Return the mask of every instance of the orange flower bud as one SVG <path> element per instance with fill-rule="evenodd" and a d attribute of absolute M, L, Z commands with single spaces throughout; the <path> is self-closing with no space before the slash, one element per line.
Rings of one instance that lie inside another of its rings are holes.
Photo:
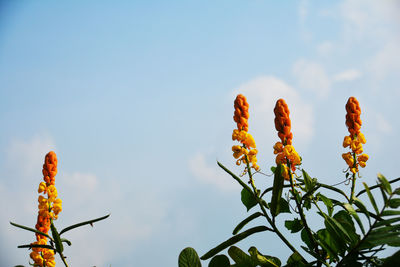
<path fill-rule="evenodd" d="M 234 120 L 237 124 L 237 127 L 239 131 L 241 130 L 248 131 L 248 122 L 249 114 L 248 112 L 249 106 L 247 102 L 246 97 L 241 94 L 238 94 L 234 102 L 234 109 L 235 107 L 234 116 Z"/>
<path fill-rule="evenodd" d="M 359 134 L 362 122 L 360 117 L 361 113 L 361 111 L 358 100 L 354 97 L 350 97 L 345 107 L 347 112 L 346 117 L 346 125 L 351 136 L 353 138 L 355 134 Z"/>
<path fill-rule="evenodd" d="M 291 132 L 291 121 L 289 117 L 290 112 L 286 103 L 283 99 L 279 99 L 276 103 L 276 105 L 274 109 L 275 118 L 274 123 L 275 121 L 275 127 L 278 132 L 278 136 L 279 136 L 283 144 L 288 145 L 286 144 L 291 145 L 293 136 Z"/>

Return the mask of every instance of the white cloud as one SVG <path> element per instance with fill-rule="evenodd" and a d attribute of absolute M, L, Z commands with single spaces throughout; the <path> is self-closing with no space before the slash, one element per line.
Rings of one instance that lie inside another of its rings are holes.
<path fill-rule="evenodd" d="M 334 44 L 333 43 L 329 41 L 327 41 L 320 43 L 317 47 L 317 51 L 320 56 L 329 56 L 332 52 L 334 48 Z"/>
<path fill-rule="evenodd" d="M 61 229 L 71 224 L 102 216 L 111 212 L 111 217 L 105 220 L 94 224 L 94 228 L 87 226 L 67 233 L 65 237 L 72 241 L 72 247 L 65 247 L 65 253 L 71 266 L 108 266 L 110 259 L 121 255 L 125 255 L 139 246 L 143 241 L 151 238 L 165 226 L 168 203 L 159 199 L 158 194 L 151 189 L 143 190 L 139 188 L 133 191 L 125 188 L 120 183 L 102 181 L 96 174 L 77 170 L 65 171 L 69 167 L 62 163 L 62 170 L 59 166 L 56 178 L 56 185 L 59 197 L 62 201 L 63 209 L 55 225 Z M 37 188 L 42 178 L 42 167 L 45 155 L 51 150 L 56 150 L 52 137 L 39 135 L 27 140 L 13 140 L 5 151 L 5 161 L 0 169 L 0 175 L 8 178 L 0 181 L 0 238 L 4 244 L 9 244 L 2 248 L 5 255 L 10 255 L 1 260 L 14 264 L 26 264 L 29 259 L 29 251 L 15 248 L 19 245 L 34 241 L 34 234 L 13 227 L 7 222 L 11 221 L 33 227 L 36 223 L 37 213 Z M 56 264 L 62 264 L 56 256 Z"/>
<path fill-rule="evenodd" d="M 96 189 L 98 183 L 98 179 L 95 175 L 90 173 L 85 173 L 75 172 L 70 174 L 68 173 L 59 175 L 60 177 L 64 183 L 63 187 L 68 187 L 68 189 L 72 191 L 83 190 L 87 191 L 92 192 Z"/>
<path fill-rule="evenodd" d="M 237 189 L 229 176 L 223 173 L 219 168 L 216 163 L 213 165 L 211 165 L 206 162 L 206 158 L 204 154 L 198 153 L 191 158 L 190 158 L 188 162 L 189 168 L 198 180 L 208 184 L 214 185 L 220 189 L 224 191 L 232 191 Z"/>
<path fill-rule="evenodd" d="M 308 15 L 308 6 L 309 2 L 306 0 L 301 0 L 299 4 L 298 10 L 300 22 L 304 23 Z"/>
<path fill-rule="evenodd" d="M 398 28 L 397 24 L 400 20 L 398 15 L 400 10 L 400 2 L 396 0 L 377 1 L 373 0 L 347 0 L 342 2 L 340 9 L 340 15 L 344 18 L 346 30 L 352 35 L 357 35 L 361 37 L 372 34 L 381 36 L 387 33 L 388 26 Z M 386 26 L 386 30 L 383 26 Z"/>
<path fill-rule="evenodd" d="M 303 59 L 302 59 L 295 62 L 293 66 L 293 73 L 297 80 L 299 86 L 305 89 L 309 90 L 313 92 L 320 97 L 326 97 L 330 91 L 331 83 L 330 79 L 326 73 L 324 68 L 321 64 Z"/>
<path fill-rule="evenodd" d="M 302 38 L 306 41 L 310 41 L 312 37 L 311 33 L 307 28 L 305 24 L 308 16 L 309 8 L 309 1 L 307 0 L 301 0 L 298 7 L 298 14 L 300 27 L 300 31 Z"/>
<path fill-rule="evenodd" d="M 13 173 L 20 175 L 27 176 L 35 174 L 41 175 L 41 167 L 43 164 L 45 155 L 50 151 L 55 150 L 55 145 L 53 140 L 50 136 L 44 135 L 35 135 L 32 139 L 27 141 L 21 140 L 12 140 L 11 143 L 7 149 L 7 165 Z"/>
<path fill-rule="evenodd" d="M 390 122 L 380 113 L 376 113 L 375 115 L 376 123 L 376 128 L 378 132 L 386 134 L 389 134 L 393 132 L 393 129 Z"/>
<path fill-rule="evenodd" d="M 347 0 L 342 3 L 340 10 L 341 19 L 343 20 L 345 42 L 356 46 L 361 45 L 371 48 L 370 57 L 365 61 L 366 67 L 374 81 L 384 81 L 387 75 L 400 72 L 400 40 L 399 36 L 400 26 L 400 1 L 394 0 L 379 1 L 369 0 Z"/>
<path fill-rule="evenodd" d="M 373 76 L 379 80 L 384 79 L 388 75 L 392 73 L 396 73 L 400 72 L 400 38 L 398 40 L 388 43 L 377 52 L 376 55 L 371 58 L 368 65 L 368 68 Z"/>
<path fill-rule="evenodd" d="M 337 74 L 333 77 L 333 80 L 336 82 L 348 81 L 352 81 L 357 79 L 361 77 L 362 75 L 362 74 L 359 70 L 353 69 L 350 69 L 346 70 Z"/>
<path fill-rule="evenodd" d="M 261 76 L 239 86 L 240 87 L 231 94 L 232 99 L 239 93 L 245 94 L 250 106 L 249 131 L 252 132 L 258 146 L 259 143 L 267 147 L 271 147 L 278 139 L 274 124 L 274 115 L 273 110 L 278 99 L 283 98 L 288 105 L 291 112 L 290 116 L 292 123 L 292 130 L 294 137 L 294 145 L 307 146 L 313 137 L 314 131 L 312 106 L 304 101 L 300 95 L 295 89 L 276 77 L 270 76 Z M 258 136 L 261 138 L 256 138 Z"/>

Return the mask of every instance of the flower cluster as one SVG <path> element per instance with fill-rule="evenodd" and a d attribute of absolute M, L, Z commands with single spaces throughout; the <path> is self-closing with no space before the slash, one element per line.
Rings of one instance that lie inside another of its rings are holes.
<path fill-rule="evenodd" d="M 235 111 L 234 114 L 234 120 L 237 124 L 237 129 L 234 129 L 232 135 L 232 140 L 237 140 L 243 145 L 234 145 L 232 148 L 234 158 L 237 159 L 236 164 L 239 165 L 242 163 L 247 164 L 247 162 L 252 165 L 250 166 L 257 171 L 261 168 L 257 165 L 257 160 L 256 156 L 258 152 L 256 146 L 254 139 L 248 132 L 248 121 L 249 115 L 248 110 L 249 106 L 246 99 L 243 95 L 239 94 L 236 98 L 234 104 Z"/>
<path fill-rule="evenodd" d="M 274 154 L 276 154 L 276 164 L 282 164 L 283 168 L 283 176 L 285 180 L 290 180 L 289 170 L 295 171 L 297 165 L 301 165 L 301 158 L 292 145 L 292 141 L 293 135 L 291 132 L 291 121 L 289 117 L 290 112 L 288 107 L 286 103 L 283 99 L 279 99 L 276 103 L 274 110 L 275 118 L 275 127 L 278 132 L 278 135 L 282 142 L 277 142 L 274 146 Z"/>
<path fill-rule="evenodd" d="M 351 152 L 343 153 L 342 157 L 346 162 L 351 172 L 354 174 L 358 172 L 358 166 L 362 167 L 366 167 L 366 162 L 369 157 L 367 154 L 363 154 L 363 149 L 362 145 L 366 143 L 366 140 L 364 136 L 360 131 L 362 123 L 361 118 L 360 120 L 361 110 L 358 100 L 354 97 L 350 97 L 346 105 L 346 125 L 350 134 L 349 136 L 345 136 L 343 143 L 343 148 L 350 147 Z"/>
<path fill-rule="evenodd" d="M 36 229 L 47 234 L 50 228 L 52 221 L 58 218 L 58 214 L 62 211 L 62 203 L 61 199 L 57 198 L 57 190 L 55 186 L 55 176 L 57 173 L 57 158 L 55 152 L 51 151 L 46 156 L 42 172 L 45 180 L 39 184 L 38 193 L 44 194 L 39 196 L 38 200 L 39 204 L 38 206 L 39 210 L 37 220 Z M 51 267 L 55 266 L 54 255 L 54 251 L 50 249 L 36 247 L 32 249 L 30 256 L 34 261 L 34 266 L 46 266 Z M 47 245 L 47 238 L 44 236 L 36 233 L 37 242 L 32 244 Z"/>
<path fill-rule="evenodd" d="M 234 109 L 235 107 L 234 116 L 234 121 L 237 123 L 237 127 L 239 131 L 244 130 L 242 131 L 248 132 L 248 124 L 249 112 L 248 114 L 249 105 L 247 102 L 246 97 L 240 94 L 238 94 L 234 102 Z"/>

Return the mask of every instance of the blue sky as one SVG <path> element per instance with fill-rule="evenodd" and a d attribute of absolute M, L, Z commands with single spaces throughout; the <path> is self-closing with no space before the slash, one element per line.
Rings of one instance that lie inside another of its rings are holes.
<path fill-rule="evenodd" d="M 64 3 L 47 1 L 1 1 L 0 8 L 0 189 L 0 258 L 3 265 L 27 264 L 29 252 L 15 247 L 34 240 L 33 235 L 12 228 L 7 222 L 12 221 L 33 226 L 36 221 L 36 189 L 42 178 L 41 167 L 45 154 L 52 149 L 58 154 L 59 164 L 56 185 L 64 206 L 56 225 L 61 228 L 75 222 L 111 213 L 111 217 L 92 228 L 80 229 L 68 236 L 74 245 L 65 251 L 72 266 L 176 266 L 179 252 L 186 246 L 193 246 L 201 254 L 229 237 L 236 224 L 247 215 L 240 201 L 240 187 L 216 166 L 217 159 L 240 174 L 231 155 L 233 120 L 233 101 L 237 92 L 246 95 L 250 106 L 249 130 L 257 141 L 260 167 L 267 172 L 273 163 L 272 145 L 278 140 L 273 124 L 273 108 L 277 98 L 285 98 L 291 111 L 295 148 L 303 158 L 303 166 L 312 176 L 332 185 L 342 181 L 345 164 L 341 157 L 341 143 L 346 132 L 344 106 L 349 96 L 357 96 L 362 108 L 363 132 L 368 140 L 363 150 L 370 155 L 367 167 L 362 170 L 362 180 L 373 185 L 377 173 L 382 172 L 390 179 L 398 177 L 398 161 L 400 120 L 396 112 L 400 95 L 400 34 L 399 4 L 395 1 L 372 1 L 350 0 L 325 2 L 309 1 L 229 1 L 71 1 Z M 238 245 L 245 250 L 255 243 L 261 252 L 287 258 L 289 251 L 279 240 L 269 234 L 261 234 Z M 270 183 L 270 178 L 260 176 L 256 181 L 260 187 Z"/>

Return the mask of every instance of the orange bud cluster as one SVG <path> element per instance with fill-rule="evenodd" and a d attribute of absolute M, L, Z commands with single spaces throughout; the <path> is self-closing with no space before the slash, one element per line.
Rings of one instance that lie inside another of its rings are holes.
<path fill-rule="evenodd" d="M 276 154 L 276 164 L 282 164 L 284 169 L 283 174 L 283 178 L 286 180 L 290 180 L 289 171 L 295 171 L 297 166 L 301 164 L 301 158 L 292 145 L 292 141 L 293 135 L 291 132 L 291 121 L 289 117 L 290 112 L 288 107 L 286 103 L 283 99 L 279 99 L 276 103 L 274 110 L 275 118 L 275 127 L 278 132 L 278 135 L 282 142 L 277 142 L 274 146 L 274 154 Z"/>
<path fill-rule="evenodd" d="M 62 209 L 61 205 L 62 201 L 57 198 L 57 191 L 54 185 L 55 183 L 55 176 L 57 173 L 57 158 L 55 152 L 51 151 L 45 156 L 45 160 L 42 171 L 44 182 L 39 183 L 38 193 L 47 194 L 47 198 L 41 195 L 40 194 L 38 200 L 39 204 L 38 206 L 39 210 L 36 223 L 35 228 L 40 231 L 47 234 L 51 227 L 52 220 L 55 220 Z M 31 259 L 34 261 L 34 266 L 46 266 L 50 267 L 55 266 L 54 253 L 51 249 L 43 248 L 34 248 L 30 254 Z M 36 239 L 38 241 L 32 244 L 46 245 L 48 239 L 44 236 L 36 233 Z"/>
<path fill-rule="evenodd" d="M 242 144 L 242 146 L 236 145 L 232 147 L 233 156 L 237 160 L 236 163 L 239 166 L 241 163 L 248 164 L 249 168 L 254 168 L 257 172 L 260 168 L 257 164 L 257 158 L 256 156 L 258 152 L 256 148 L 256 144 L 254 139 L 250 133 L 248 133 L 249 104 L 247 102 L 246 97 L 241 94 L 238 94 L 234 102 L 234 120 L 237 124 L 237 129 L 234 129 L 232 135 L 232 140 L 236 140 Z M 246 165 L 244 173 L 248 171 Z"/>
<path fill-rule="evenodd" d="M 290 112 L 288 107 L 286 103 L 283 99 L 279 99 L 276 103 L 276 105 L 274 109 L 275 119 L 275 127 L 278 132 L 278 135 L 284 145 L 291 145 L 293 136 L 291 132 L 291 121 L 289 117 Z"/>
<path fill-rule="evenodd" d="M 352 138 L 355 134 L 359 134 L 362 122 L 360 118 L 361 112 L 360 106 L 358 100 L 354 97 L 350 97 L 346 105 L 346 112 L 347 110 L 346 118 L 346 126 L 347 126 L 351 136 Z"/>
<path fill-rule="evenodd" d="M 44 181 L 45 181 L 47 185 L 54 185 L 55 183 L 55 176 L 57 173 L 57 158 L 55 152 L 52 151 L 48 153 L 45 158 L 45 163 L 44 163 L 42 172 L 44 176 Z"/>
<path fill-rule="evenodd" d="M 248 121 L 249 115 L 248 108 L 249 110 L 249 105 L 247 102 L 246 97 L 241 94 L 238 94 L 234 102 L 234 110 L 235 108 L 234 115 L 234 121 L 237 123 L 237 127 L 239 131 L 243 130 L 247 132 L 248 130 Z"/>
<path fill-rule="evenodd" d="M 366 162 L 369 158 L 368 154 L 363 154 L 363 146 L 361 146 L 367 142 L 364 136 L 360 131 L 361 125 L 362 123 L 360 117 L 361 113 L 361 109 L 358 100 L 354 97 L 350 97 L 347 102 L 346 107 L 347 114 L 346 115 L 346 125 L 350 134 L 349 136 L 345 136 L 343 143 L 343 148 L 349 147 L 351 150 L 351 152 L 343 153 L 342 157 L 346 162 L 348 166 L 350 171 L 354 174 L 358 173 L 359 169 L 359 166 L 363 168 L 366 166 Z"/>

